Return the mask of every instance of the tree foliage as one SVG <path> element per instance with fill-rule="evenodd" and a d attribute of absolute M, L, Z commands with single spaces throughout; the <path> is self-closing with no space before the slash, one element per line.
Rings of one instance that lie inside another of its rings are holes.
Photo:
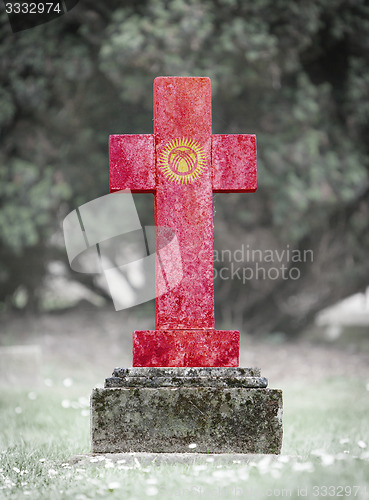
<path fill-rule="evenodd" d="M 107 142 L 109 133 L 151 133 L 152 107 L 152 82 L 156 75 L 210 76 L 212 80 L 214 133 L 256 133 L 258 138 L 259 189 L 256 195 L 216 195 L 215 247 L 237 249 L 243 244 L 252 249 L 313 249 L 314 263 L 286 263 L 300 269 L 300 280 L 249 280 L 244 285 L 239 279 L 216 282 L 218 320 L 225 322 L 240 322 L 249 331 L 281 330 L 293 333 L 306 324 L 320 308 L 364 287 L 369 281 L 368 249 L 369 137 L 369 8 L 364 0 L 311 0 L 304 2 L 261 0 L 250 2 L 239 0 L 194 0 L 108 1 L 101 5 L 85 0 L 62 18 L 40 27 L 12 35 L 3 15 L 1 26 L 1 62 L 0 123 L 1 128 L 0 299 L 5 301 L 22 283 L 35 298 L 50 260 L 63 258 L 52 237 L 58 230 L 58 222 L 69 209 L 108 191 Z M 30 273 L 28 256 L 32 253 L 34 272 Z"/>

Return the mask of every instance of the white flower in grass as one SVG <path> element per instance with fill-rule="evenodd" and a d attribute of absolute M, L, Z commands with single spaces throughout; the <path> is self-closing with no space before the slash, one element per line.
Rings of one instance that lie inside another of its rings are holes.
<path fill-rule="evenodd" d="M 321 456 L 321 464 L 324 466 L 328 466 L 332 465 L 335 461 L 335 457 L 332 455 L 329 454 L 325 454 Z"/>
<path fill-rule="evenodd" d="M 101 460 L 97 457 L 92 457 L 91 459 L 90 457 L 90 462 L 93 463 L 99 462 Z"/>
<path fill-rule="evenodd" d="M 260 473 L 263 474 L 267 473 L 269 471 L 271 463 L 272 458 L 269 456 L 265 456 L 257 463 L 257 467 Z"/>
<path fill-rule="evenodd" d="M 207 470 L 207 465 L 203 464 L 198 464 L 193 465 L 193 470 L 196 471 L 200 471 Z"/>
<path fill-rule="evenodd" d="M 311 454 L 312 455 L 317 456 L 321 456 L 326 454 L 325 450 L 321 449 L 316 449 L 312 451 Z"/>
<path fill-rule="evenodd" d="M 206 462 L 210 463 L 214 462 L 214 458 L 212 457 L 208 457 L 206 460 Z"/>
<path fill-rule="evenodd" d="M 88 407 L 90 406 L 90 402 L 88 397 L 85 397 L 83 396 L 78 398 L 78 401 L 81 407 Z"/>
<path fill-rule="evenodd" d="M 339 441 L 339 443 L 343 445 L 344 444 L 350 443 L 348 442 L 350 441 L 349 438 L 341 438 Z"/>
<path fill-rule="evenodd" d="M 16 414 L 21 414 L 23 410 L 22 409 L 22 408 L 18 406 L 19 407 L 16 407 L 14 411 L 15 411 Z"/>
<path fill-rule="evenodd" d="M 154 486 L 150 486 L 150 487 L 146 489 L 146 495 L 149 496 L 156 496 L 158 494 L 159 490 Z"/>
<path fill-rule="evenodd" d="M 3 481 L 4 481 L 4 483 L 7 488 L 12 488 L 10 487 L 15 486 L 15 482 L 14 484 L 10 479 L 11 478 L 5 477 Z"/>
<path fill-rule="evenodd" d="M 66 387 L 71 387 L 73 385 L 73 381 L 72 379 L 68 377 L 63 380 L 63 385 Z"/>
<path fill-rule="evenodd" d="M 61 406 L 64 408 L 69 408 L 71 406 L 71 402 L 68 400 L 66 399 L 61 402 Z"/>
<path fill-rule="evenodd" d="M 272 464 L 273 469 L 281 470 L 283 467 L 284 466 L 283 463 L 276 461 Z"/>
<path fill-rule="evenodd" d="M 281 476 L 281 472 L 277 469 L 271 469 L 270 473 L 273 478 L 276 479 L 280 478 Z"/>
<path fill-rule="evenodd" d="M 115 481 L 108 483 L 108 487 L 109 491 L 113 491 L 120 488 L 121 486 L 121 484 L 119 482 Z"/>
<path fill-rule="evenodd" d="M 313 472 L 314 470 L 313 464 L 310 462 L 306 462 L 300 463 L 302 462 L 297 462 L 292 465 L 292 469 L 297 472 Z"/>
<path fill-rule="evenodd" d="M 216 470 L 212 472 L 212 476 L 215 478 L 219 478 L 221 479 L 225 477 L 227 475 L 227 471 L 223 470 Z"/>
<path fill-rule="evenodd" d="M 239 469 L 238 473 L 239 479 L 243 481 L 247 481 L 249 478 L 249 472 L 247 468 L 246 467 L 242 467 L 244 468 Z"/>
<path fill-rule="evenodd" d="M 105 468 L 114 468 L 114 463 L 110 461 L 106 461 L 105 466 Z"/>
<path fill-rule="evenodd" d="M 360 440 L 359 439 L 358 443 L 357 443 L 360 448 L 364 449 L 368 446 L 367 445 L 364 441 Z"/>
<path fill-rule="evenodd" d="M 17 472 L 15 473 L 20 473 L 21 472 L 19 468 L 15 467 L 13 467 L 13 471 Z"/>
<path fill-rule="evenodd" d="M 43 458 L 39 459 L 40 464 L 41 463 L 43 463 L 47 460 L 44 458 Z"/>
<path fill-rule="evenodd" d="M 88 417 L 90 415 L 90 411 L 86 409 L 82 409 L 84 410 L 81 410 L 81 416 L 86 417 Z"/>
<path fill-rule="evenodd" d="M 126 460 L 125 459 L 121 459 L 117 461 L 117 464 L 121 464 L 126 463 Z"/>
<path fill-rule="evenodd" d="M 188 448 L 190 449 L 194 449 L 198 446 L 197 445 L 196 443 L 192 443 L 188 445 Z"/>
<path fill-rule="evenodd" d="M 32 494 L 31 493 L 31 492 L 27 490 L 26 490 L 22 492 L 24 493 L 23 494 L 27 496 Z"/>
<path fill-rule="evenodd" d="M 119 470 L 132 470 L 133 468 L 134 467 L 130 467 L 126 465 L 118 465 L 117 468 Z"/>
<path fill-rule="evenodd" d="M 49 477 L 54 477 L 59 473 L 54 469 L 49 469 L 48 472 Z"/>
<path fill-rule="evenodd" d="M 335 459 L 338 460 L 346 460 L 347 458 L 347 454 L 346 456 L 345 452 L 341 453 L 337 453 L 339 454 L 335 455 Z"/>

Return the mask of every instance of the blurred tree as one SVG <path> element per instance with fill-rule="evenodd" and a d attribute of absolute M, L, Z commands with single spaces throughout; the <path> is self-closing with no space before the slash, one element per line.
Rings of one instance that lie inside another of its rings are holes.
<path fill-rule="evenodd" d="M 369 8 L 364 0 L 311 0 L 299 3 L 287 0 L 248 2 L 240 0 L 194 0 L 108 1 L 101 5 L 85 0 L 63 18 L 13 36 L 2 16 L 0 119 L 3 146 L 1 150 L 0 275 L 0 301 L 10 297 L 20 285 L 26 287 L 34 305 L 49 260 L 62 257 L 52 238 L 60 219 L 69 209 L 107 192 L 107 142 L 109 133 L 151 133 L 152 83 L 156 75 L 210 76 L 212 80 L 214 133 L 256 133 L 258 137 L 259 188 L 257 195 L 216 195 L 215 243 L 217 249 L 249 249 L 314 251 L 314 262 L 282 262 L 287 266 L 299 268 L 300 279 L 251 279 L 216 280 L 216 310 L 220 322 L 243 326 L 248 331 L 279 331 L 293 333 L 305 327 L 319 309 L 365 287 L 369 281 L 368 247 L 369 89 Z M 236 264 L 242 269 L 256 266 L 246 260 Z M 231 265 L 223 259 L 216 262 L 217 269 Z M 262 266 L 280 267 L 281 263 L 258 262 Z"/>

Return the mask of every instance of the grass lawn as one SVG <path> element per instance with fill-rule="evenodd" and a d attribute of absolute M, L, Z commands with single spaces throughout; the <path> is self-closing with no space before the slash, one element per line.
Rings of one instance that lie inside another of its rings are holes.
<path fill-rule="evenodd" d="M 74 384 L 68 387 L 58 384 L 31 392 L 23 390 L 0 390 L 0 498 L 63 499 L 81 500 L 90 498 L 113 499 L 137 499 L 155 497 L 162 499 L 191 498 L 212 499 L 288 497 L 292 498 L 339 497 L 363 499 L 369 498 L 369 403 L 368 380 L 332 377 L 310 384 L 305 380 L 284 383 L 279 385 L 284 390 L 284 443 L 281 457 L 257 457 L 248 464 L 234 462 L 222 463 L 213 456 L 203 456 L 192 464 L 169 464 L 141 463 L 139 459 L 132 462 L 113 462 L 107 458 L 97 461 L 96 457 L 72 466 L 70 460 L 74 455 L 90 453 L 88 400 L 91 386 Z"/>

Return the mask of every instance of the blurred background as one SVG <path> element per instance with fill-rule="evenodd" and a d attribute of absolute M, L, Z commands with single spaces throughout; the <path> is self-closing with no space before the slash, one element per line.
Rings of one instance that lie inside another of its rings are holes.
<path fill-rule="evenodd" d="M 62 229 L 63 218 L 74 208 L 109 192 L 108 134 L 152 133 L 152 87 L 155 76 L 209 76 L 212 81 L 213 111 L 213 133 L 255 133 L 258 141 L 258 189 L 256 194 L 227 194 L 214 196 L 215 269 L 248 268 L 248 279 L 215 279 L 216 328 L 239 328 L 243 336 L 268 336 L 273 343 L 307 334 L 316 339 L 336 340 L 347 335 L 366 340 L 369 333 L 369 300 L 366 291 L 369 281 L 369 8 L 365 0 L 310 0 L 303 2 L 264 0 L 142 0 L 97 2 L 81 0 L 73 10 L 55 21 L 13 35 L 4 10 L 1 14 L 0 77 L 0 344 L 8 348 L 15 344 L 39 343 L 38 335 L 43 334 L 43 345 L 53 352 L 57 335 L 64 339 L 65 355 L 77 363 L 82 354 L 73 339 L 82 332 L 88 341 L 83 348 L 91 363 L 101 352 L 94 350 L 94 341 L 106 342 L 106 356 L 117 354 L 129 365 L 131 332 L 142 327 L 154 328 L 154 301 L 117 313 L 108 294 L 96 276 L 71 272 L 65 250 Z M 142 225 L 153 223 L 153 196 L 135 195 Z M 125 354 L 108 345 L 115 339 L 122 343 L 121 334 L 126 331 Z M 265 269 L 266 275 L 256 273 L 257 264 Z M 280 270 L 283 263 L 289 279 Z M 268 274 L 271 266 L 279 271 Z"/>

